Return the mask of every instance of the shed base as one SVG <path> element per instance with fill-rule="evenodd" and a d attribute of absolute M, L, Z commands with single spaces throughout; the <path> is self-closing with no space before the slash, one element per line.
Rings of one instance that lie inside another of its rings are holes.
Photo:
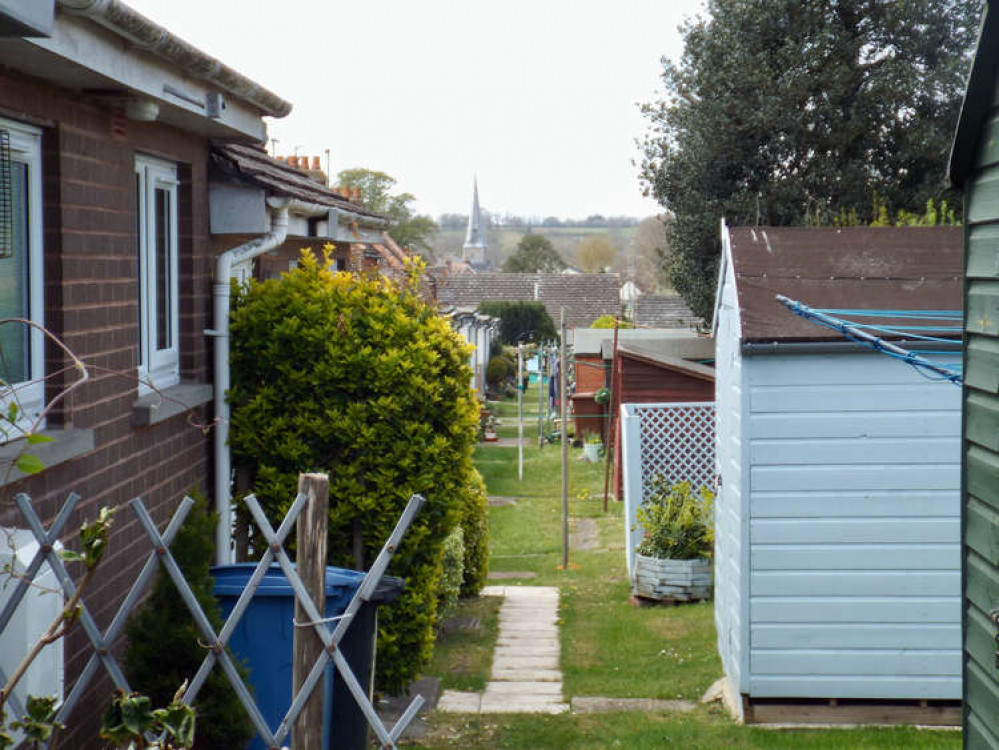
<path fill-rule="evenodd" d="M 885 700 L 756 698 L 741 695 L 745 724 L 810 725 L 894 725 L 951 726 L 960 727 L 962 723 L 961 700 Z"/>

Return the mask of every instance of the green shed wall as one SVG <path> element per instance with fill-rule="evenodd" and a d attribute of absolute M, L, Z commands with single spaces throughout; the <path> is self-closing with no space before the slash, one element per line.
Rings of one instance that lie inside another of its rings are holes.
<path fill-rule="evenodd" d="M 999 110 L 995 96 L 981 131 L 973 175 L 965 184 L 965 385 L 963 397 L 964 431 L 963 470 L 964 474 L 963 533 L 965 747 L 999 749 L 999 672 L 996 653 L 996 627 L 989 614 L 999 606 L 999 426 Z"/>

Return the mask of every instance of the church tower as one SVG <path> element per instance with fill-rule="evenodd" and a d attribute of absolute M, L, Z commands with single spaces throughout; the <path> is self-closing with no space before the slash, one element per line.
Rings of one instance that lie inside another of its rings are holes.
<path fill-rule="evenodd" d="M 477 177 L 473 183 L 473 198 L 471 211 L 469 217 L 465 241 L 462 250 L 462 260 L 477 270 L 481 270 L 487 266 L 486 252 L 488 248 L 482 223 L 477 186 Z"/>

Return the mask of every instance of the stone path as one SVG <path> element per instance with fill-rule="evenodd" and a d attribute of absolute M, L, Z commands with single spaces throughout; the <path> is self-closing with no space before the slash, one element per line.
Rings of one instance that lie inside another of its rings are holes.
<path fill-rule="evenodd" d="M 456 713 L 567 713 L 570 707 L 562 698 L 562 675 L 559 664 L 560 651 L 557 622 L 558 592 L 556 587 L 534 586 L 488 586 L 481 594 L 504 597 L 499 616 L 500 627 L 490 680 L 483 693 L 445 691 L 438 704 L 438 710 Z"/>

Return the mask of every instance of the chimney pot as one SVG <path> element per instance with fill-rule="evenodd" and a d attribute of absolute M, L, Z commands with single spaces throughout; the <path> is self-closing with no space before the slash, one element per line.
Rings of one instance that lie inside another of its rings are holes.
<path fill-rule="evenodd" d="M 312 156 L 312 170 L 317 171 L 321 169 L 320 164 L 320 156 Z"/>
<path fill-rule="evenodd" d="M 298 157 L 293 155 L 287 158 L 287 163 L 289 166 L 297 168 L 298 166 Z"/>
<path fill-rule="evenodd" d="M 361 191 L 359 187 L 354 187 L 352 197 L 355 202 L 360 202 L 361 196 Z"/>

